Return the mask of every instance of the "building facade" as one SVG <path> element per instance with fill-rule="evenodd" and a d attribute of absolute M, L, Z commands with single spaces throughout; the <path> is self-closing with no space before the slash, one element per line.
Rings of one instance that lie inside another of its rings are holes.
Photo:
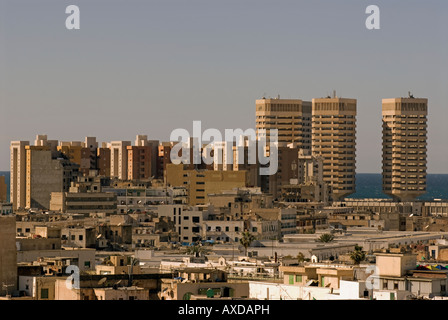
<path fill-rule="evenodd" d="M 357 103 L 356 99 L 347 99 L 334 96 L 312 100 L 312 154 L 323 158 L 323 178 L 331 187 L 333 199 L 341 199 L 355 192 L 356 152 L 356 125 Z"/>
<path fill-rule="evenodd" d="M 410 98 L 382 99 L 383 135 L 383 145 L 382 149 L 383 153 L 382 167 L 383 171 L 383 192 L 396 200 L 403 201 L 411 201 L 421 195 L 426 193 L 427 149 L 427 109 L 428 99 L 413 98 L 410 94 Z"/>

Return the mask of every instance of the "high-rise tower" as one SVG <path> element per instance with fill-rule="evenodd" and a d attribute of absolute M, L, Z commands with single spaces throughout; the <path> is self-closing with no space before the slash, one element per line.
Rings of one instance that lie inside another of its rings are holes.
<path fill-rule="evenodd" d="M 357 99 L 338 98 L 335 94 L 334 97 L 321 98 L 312 100 L 312 154 L 323 158 L 323 180 L 331 186 L 333 200 L 339 200 L 355 192 L 356 156 L 356 127 Z"/>
<path fill-rule="evenodd" d="M 382 172 L 383 180 L 383 192 L 396 200 L 403 201 L 412 201 L 417 197 L 426 193 L 427 149 L 427 108 L 428 100 L 423 98 L 414 98 L 410 93 L 408 98 L 382 99 L 383 147 Z"/>

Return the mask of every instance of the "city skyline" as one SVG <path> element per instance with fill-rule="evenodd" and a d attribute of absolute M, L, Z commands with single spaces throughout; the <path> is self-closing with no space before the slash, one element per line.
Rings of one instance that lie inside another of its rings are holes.
<path fill-rule="evenodd" d="M 357 173 L 381 173 L 381 100 L 388 98 L 405 97 L 410 90 L 416 97 L 428 98 L 428 173 L 448 173 L 446 161 L 448 150 L 444 139 L 448 134 L 445 124 L 448 75 L 445 59 L 448 54 L 448 45 L 442 41 L 445 3 L 441 1 L 388 3 L 382 0 L 376 3 L 381 10 L 381 30 L 368 30 L 364 27 L 366 2 L 341 1 L 336 4 L 329 1 L 303 2 L 212 2 L 194 1 L 188 4 L 174 1 L 169 3 L 149 2 L 108 2 L 106 13 L 103 6 L 78 0 L 81 13 L 81 30 L 68 31 L 64 25 L 66 3 L 51 2 L 39 3 L 23 2 L 1 3 L 2 24 L 0 57 L 2 72 L 0 88 L 2 111 L 5 121 L 0 137 L 0 171 L 9 171 L 9 143 L 42 133 L 65 141 L 76 140 L 80 137 L 95 136 L 101 141 L 130 140 L 137 134 L 145 134 L 151 139 L 168 141 L 170 132 L 177 128 L 190 129 L 193 120 L 200 120 L 209 128 L 255 128 L 254 101 L 264 96 L 308 101 L 328 95 L 335 89 L 342 98 L 353 98 L 358 100 L 357 137 Z M 269 16 L 269 23 L 259 18 Z"/>

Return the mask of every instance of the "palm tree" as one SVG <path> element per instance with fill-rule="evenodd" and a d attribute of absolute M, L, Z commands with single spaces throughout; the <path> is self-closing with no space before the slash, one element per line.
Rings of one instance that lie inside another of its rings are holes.
<path fill-rule="evenodd" d="M 355 246 L 355 250 L 350 253 L 350 258 L 354 263 L 355 265 L 359 265 L 361 261 L 365 260 L 366 254 L 363 250 L 362 252 L 363 247 L 356 245 Z"/>
<path fill-rule="evenodd" d="M 324 234 L 322 234 L 318 239 L 319 242 L 322 242 L 326 243 L 330 242 L 334 240 L 334 236 L 332 234 L 326 233 Z"/>
<path fill-rule="evenodd" d="M 255 239 L 255 236 L 249 232 L 247 231 L 246 231 L 242 233 L 242 236 L 240 240 L 240 244 L 245 248 L 245 254 L 247 257 L 247 249 Z"/>
<path fill-rule="evenodd" d="M 128 275 L 129 277 L 128 282 L 128 286 L 132 286 L 133 276 L 133 270 L 134 266 L 136 266 L 140 264 L 140 260 L 134 257 L 129 257 L 128 260 Z"/>
<path fill-rule="evenodd" d="M 299 252 L 297 256 L 297 259 L 299 264 L 305 261 L 305 258 L 302 252 Z"/>
<path fill-rule="evenodd" d="M 186 252 L 187 254 L 192 255 L 196 257 L 197 257 L 206 253 L 210 251 L 210 249 L 204 248 L 204 247 L 197 244 L 190 246 L 187 247 Z"/>

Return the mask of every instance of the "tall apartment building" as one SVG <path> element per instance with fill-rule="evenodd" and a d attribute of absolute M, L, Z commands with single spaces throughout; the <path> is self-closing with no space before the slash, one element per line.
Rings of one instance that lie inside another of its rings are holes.
<path fill-rule="evenodd" d="M 66 159 L 60 157 L 54 158 L 49 146 L 26 146 L 26 180 L 25 203 L 25 208 L 50 209 L 50 204 L 51 192 L 61 192 L 68 191 L 72 182 L 76 181 L 80 167 Z"/>
<path fill-rule="evenodd" d="M 156 178 L 159 179 L 163 179 L 164 177 L 164 173 L 166 169 L 166 165 L 171 163 L 171 158 L 170 156 L 171 150 L 173 146 L 173 142 L 162 142 L 158 147 L 157 166 L 156 164 L 157 172 Z"/>
<path fill-rule="evenodd" d="M 97 164 L 97 152 L 99 144 L 97 142 L 95 137 L 86 137 L 84 143 L 83 142 L 83 147 L 88 149 L 89 150 L 90 162 L 90 167 L 89 165 L 90 170 L 99 170 Z"/>
<path fill-rule="evenodd" d="M 278 140 L 279 144 L 297 143 L 301 149 L 311 150 L 311 103 L 297 99 L 280 99 L 279 97 L 275 99 L 262 99 L 256 100 L 256 123 L 257 137 L 260 137 L 259 129 L 265 129 L 268 136 L 266 140 L 269 141 L 269 134 L 271 129 L 278 129 Z"/>
<path fill-rule="evenodd" d="M 50 151 L 55 152 L 57 152 L 58 140 L 48 140 L 47 135 L 37 135 L 34 144 L 34 146 L 37 146 L 48 147 Z"/>
<path fill-rule="evenodd" d="M 383 140 L 382 148 L 383 152 L 382 168 L 383 170 L 383 192 L 397 200 L 402 201 L 412 201 L 417 197 L 426 193 L 427 151 L 427 110 L 428 100 L 423 98 L 415 98 L 411 95 L 407 98 L 382 99 Z"/>
<path fill-rule="evenodd" d="M 111 163 L 110 167 L 111 173 L 111 177 L 117 178 L 121 180 L 126 180 L 128 176 L 127 175 L 128 162 L 127 159 L 128 152 L 127 151 L 127 147 L 132 145 L 130 141 L 112 141 L 109 145 L 111 152 Z"/>
<path fill-rule="evenodd" d="M 303 150 L 299 150 L 297 162 L 294 162 L 293 167 L 297 169 L 297 178 L 290 179 L 290 185 L 282 185 L 282 195 L 283 201 L 290 202 L 318 202 L 327 205 L 330 200 L 330 189 L 323 179 L 323 158 L 311 155 Z"/>
<path fill-rule="evenodd" d="M 13 210 L 17 210 L 19 208 L 25 208 L 26 204 L 26 152 L 25 147 L 29 145 L 29 141 L 12 141 L 10 147 L 10 200 L 13 204 Z"/>
<path fill-rule="evenodd" d="M 79 170 L 82 175 L 88 175 L 91 168 L 91 160 L 90 149 L 83 146 L 83 143 L 79 141 L 72 141 L 68 142 L 60 142 L 57 150 L 64 154 L 70 161 L 79 165 L 80 166 Z"/>
<path fill-rule="evenodd" d="M 157 175 L 157 164 L 158 156 L 159 144 L 159 140 L 148 140 L 148 139 L 147 135 L 137 135 L 136 138 L 135 142 L 135 146 L 140 147 L 148 147 L 149 149 L 149 156 L 148 160 L 150 165 L 148 177 L 156 177 Z"/>
<path fill-rule="evenodd" d="M 127 180 L 134 180 L 149 179 L 151 176 L 151 167 L 152 163 L 151 161 L 152 155 L 152 151 L 150 146 L 127 146 L 127 159 L 128 163 L 127 174 Z"/>
<path fill-rule="evenodd" d="M 278 167 L 276 173 L 268 177 L 267 181 L 267 185 L 262 184 L 262 190 L 271 194 L 274 198 L 278 198 L 281 194 L 282 186 L 290 184 L 290 179 L 297 179 L 297 161 L 300 149 L 299 144 L 295 143 L 291 143 L 286 146 L 278 146 Z"/>
<path fill-rule="evenodd" d="M 97 150 L 96 162 L 96 166 L 98 170 L 98 174 L 101 176 L 105 176 L 110 177 L 111 175 L 111 151 L 109 147 L 108 148 L 107 143 L 103 142 L 101 146 Z"/>
<path fill-rule="evenodd" d="M 334 200 L 341 199 L 355 192 L 356 154 L 356 126 L 357 100 L 337 97 L 334 95 L 333 97 L 321 98 L 312 100 L 312 155 L 323 157 L 323 178 L 331 187 Z"/>

